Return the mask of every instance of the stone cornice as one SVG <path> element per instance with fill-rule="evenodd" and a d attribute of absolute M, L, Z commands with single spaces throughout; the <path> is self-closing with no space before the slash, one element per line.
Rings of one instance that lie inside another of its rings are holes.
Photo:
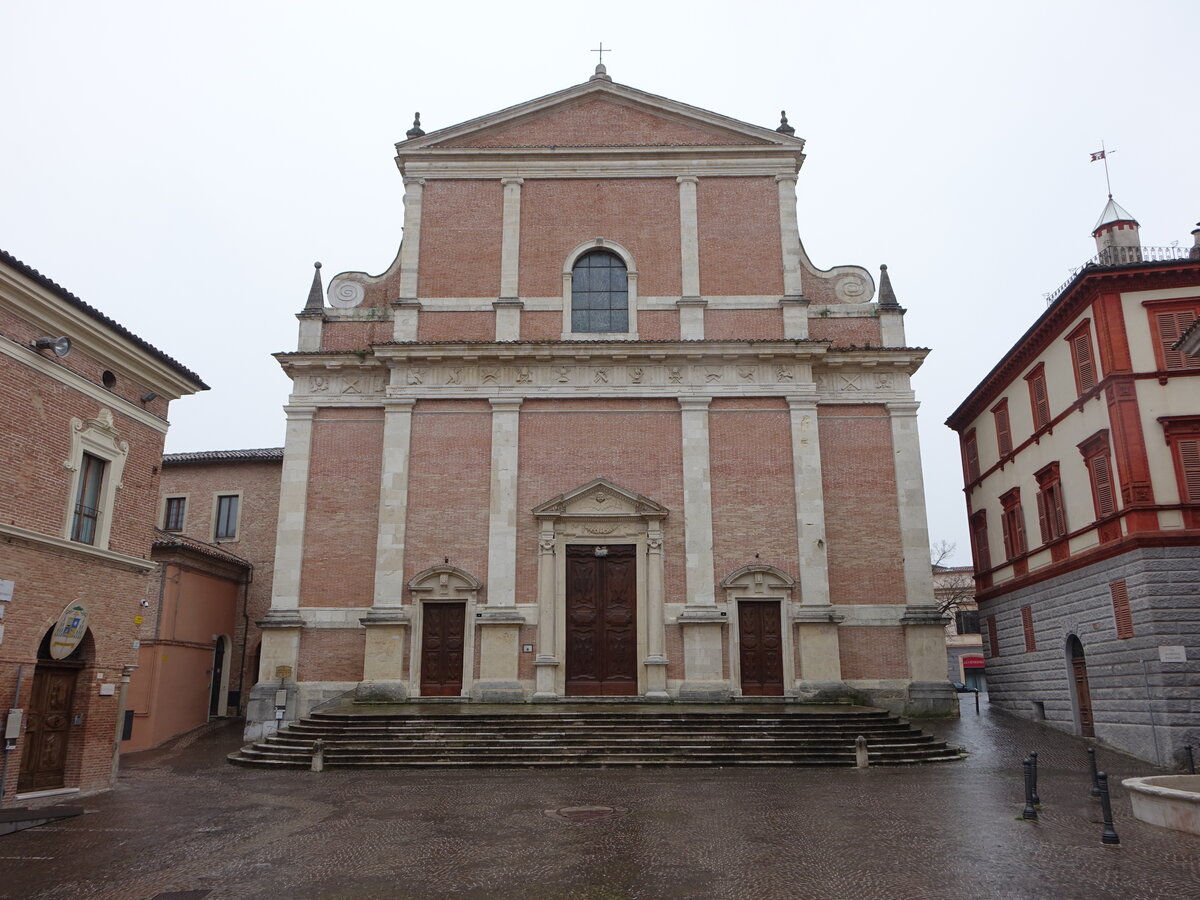
<path fill-rule="evenodd" d="M 109 565 L 144 573 L 154 569 L 157 562 L 110 550 L 106 550 L 54 536 L 48 535 L 0 522 L 0 538 L 19 541 L 30 545 L 53 548 L 58 551 L 86 558 Z"/>
<path fill-rule="evenodd" d="M 576 148 L 512 149 L 460 149 L 440 151 L 436 157 L 409 159 L 402 164 L 405 175 L 416 175 L 424 179 L 479 179 L 498 180 L 510 176 L 516 168 L 524 179 L 553 178 L 675 178 L 681 175 L 699 177 L 757 176 L 770 177 L 796 172 L 803 154 L 772 148 L 761 151 L 725 146 L 703 148 L 685 147 Z"/>

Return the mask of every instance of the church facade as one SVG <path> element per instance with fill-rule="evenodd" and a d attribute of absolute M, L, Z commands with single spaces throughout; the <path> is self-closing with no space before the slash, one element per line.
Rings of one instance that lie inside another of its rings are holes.
<path fill-rule="evenodd" d="M 883 271 L 878 296 L 872 275 L 857 265 L 818 270 L 798 238 L 795 187 L 805 148 L 790 126 L 760 127 L 615 83 L 600 66 L 590 80 L 562 91 L 426 135 L 416 122 L 395 156 L 405 184 L 403 241 L 394 263 L 379 276 L 344 271 L 323 292 L 319 271 L 300 321 L 298 350 L 276 355 L 291 380 L 271 605 L 263 619 L 259 678 L 248 709 L 248 735 L 261 734 L 339 695 L 393 702 L 438 696 L 514 703 L 606 696 L 708 702 L 755 696 L 867 702 L 912 714 L 947 713 L 955 700 L 946 680 L 943 618 L 934 607 L 912 376 L 927 352 L 906 346 L 902 310 Z"/>

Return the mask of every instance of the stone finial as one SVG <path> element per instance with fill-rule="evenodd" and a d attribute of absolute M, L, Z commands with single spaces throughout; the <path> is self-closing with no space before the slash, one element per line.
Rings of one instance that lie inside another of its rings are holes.
<path fill-rule="evenodd" d="M 886 264 L 880 264 L 879 307 L 882 309 L 901 309 L 900 305 L 893 290 L 888 272 L 888 268 Z"/>
<path fill-rule="evenodd" d="M 1198 222 L 1195 229 L 1190 233 L 1193 237 L 1194 244 L 1189 253 L 1189 258 L 1196 259 L 1200 258 L 1200 222 Z"/>
<path fill-rule="evenodd" d="M 606 67 L 601 63 L 596 66 L 594 74 L 588 80 L 592 80 L 613 81 L 607 73 Z"/>
<path fill-rule="evenodd" d="M 789 124 L 786 112 L 786 110 L 782 110 L 780 124 L 776 130 L 777 132 L 791 136 L 795 134 L 795 129 Z"/>
<path fill-rule="evenodd" d="M 406 133 L 406 138 L 411 139 L 426 135 L 425 132 L 421 129 L 420 116 L 420 112 L 415 112 L 414 117 L 413 126 Z"/>
<path fill-rule="evenodd" d="M 314 311 L 321 312 L 324 306 L 324 294 L 322 281 L 320 272 L 321 266 L 321 262 L 315 262 L 313 280 L 305 307 L 306 312 Z"/>

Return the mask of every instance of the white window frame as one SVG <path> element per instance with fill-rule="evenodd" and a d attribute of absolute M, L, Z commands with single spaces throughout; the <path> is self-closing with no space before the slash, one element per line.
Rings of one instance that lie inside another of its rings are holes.
<path fill-rule="evenodd" d="M 85 452 L 105 462 L 94 540 L 89 546 L 102 550 L 108 550 L 117 494 L 122 485 L 123 468 L 129 453 L 129 444 L 121 440 L 110 410 L 101 406 L 96 417 L 85 422 L 77 417 L 70 420 L 70 452 L 63 465 L 70 475 L 63 525 L 62 537 L 74 544 L 82 544 L 72 540 L 75 508 L 79 495 L 83 456 Z"/>
<path fill-rule="evenodd" d="M 636 265 L 631 252 L 615 242 L 599 237 L 580 244 L 569 253 L 565 261 L 562 274 L 563 282 L 562 302 L 563 306 L 562 340 L 638 340 L 637 313 L 638 302 Z M 610 251 L 623 260 L 627 273 L 628 317 L 628 332 L 576 332 L 572 330 L 572 291 L 573 269 L 578 260 L 587 253 L 599 249 Z"/>
<path fill-rule="evenodd" d="M 241 522 L 243 511 L 243 492 L 239 490 L 219 490 L 212 493 L 212 508 L 210 532 L 210 540 L 214 543 L 230 543 L 239 541 L 241 537 Z M 219 503 L 220 497 L 236 497 L 238 502 L 234 533 L 233 537 L 217 538 Z"/>

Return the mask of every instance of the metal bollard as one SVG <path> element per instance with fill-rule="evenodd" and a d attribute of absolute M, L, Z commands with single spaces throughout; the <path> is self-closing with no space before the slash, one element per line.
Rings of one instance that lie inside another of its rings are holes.
<path fill-rule="evenodd" d="M 1196 771 L 1193 745 L 1189 744 L 1184 745 L 1187 757 L 1189 773 L 1195 775 Z"/>
<path fill-rule="evenodd" d="M 311 771 L 316 772 L 322 772 L 324 767 L 324 756 L 325 744 L 322 739 L 316 739 L 313 744 L 313 749 L 311 761 Z"/>
<path fill-rule="evenodd" d="M 1092 784 L 1090 795 L 1095 798 L 1100 797 L 1100 792 L 1097 766 L 1095 756 L 1095 749 L 1090 746 L 1087 751 L 1089 762 Z"/>
<path fill-rule="evenodd" d="M 1033 820 L 1038 820 L 1038 812 L 1033 802 L 1032 783 L 1032 763 L 1030 758 L 1025 758 L 1022 763 L 1024 775 L 1025 793 L 1025 805 L 1022 815 L 1022 819 Z"/>
<path fill-rule="evenodd" d="M 869 768 L 869 762 L 867 742 L 864 735 L 859 735 L 856 739 L 855 743 L 856 761 L 856 768 Z"/>
<path fill-rule="evenodd" d="M 1108 778 L 1105 772 L 1099 772 L 1097 776 L 1100 788 L 1100 796 L 1104 826 L 1101 839 L 1102 843 L 1115 845 L 1120 844 L 1120 839 L 1113 826 L 1110 798 L 1108 787 Z"/>
<path fill-rule="evenodd" d="M 1040 799 L 1037 788 L 1038 776 L 1038 755 L 1036 751 L 1031 751 L 1029 755 L 1031 762 L 1031 797 L 1032 801 L 1035 806 L 1041 806 Z"/>
<path fill-rule="evenodd" d="M 978 716 L 980 711 L 979 702 L 979 693 L 980 693 L 977 689 L 974 694 L 975 711 Z"/>

